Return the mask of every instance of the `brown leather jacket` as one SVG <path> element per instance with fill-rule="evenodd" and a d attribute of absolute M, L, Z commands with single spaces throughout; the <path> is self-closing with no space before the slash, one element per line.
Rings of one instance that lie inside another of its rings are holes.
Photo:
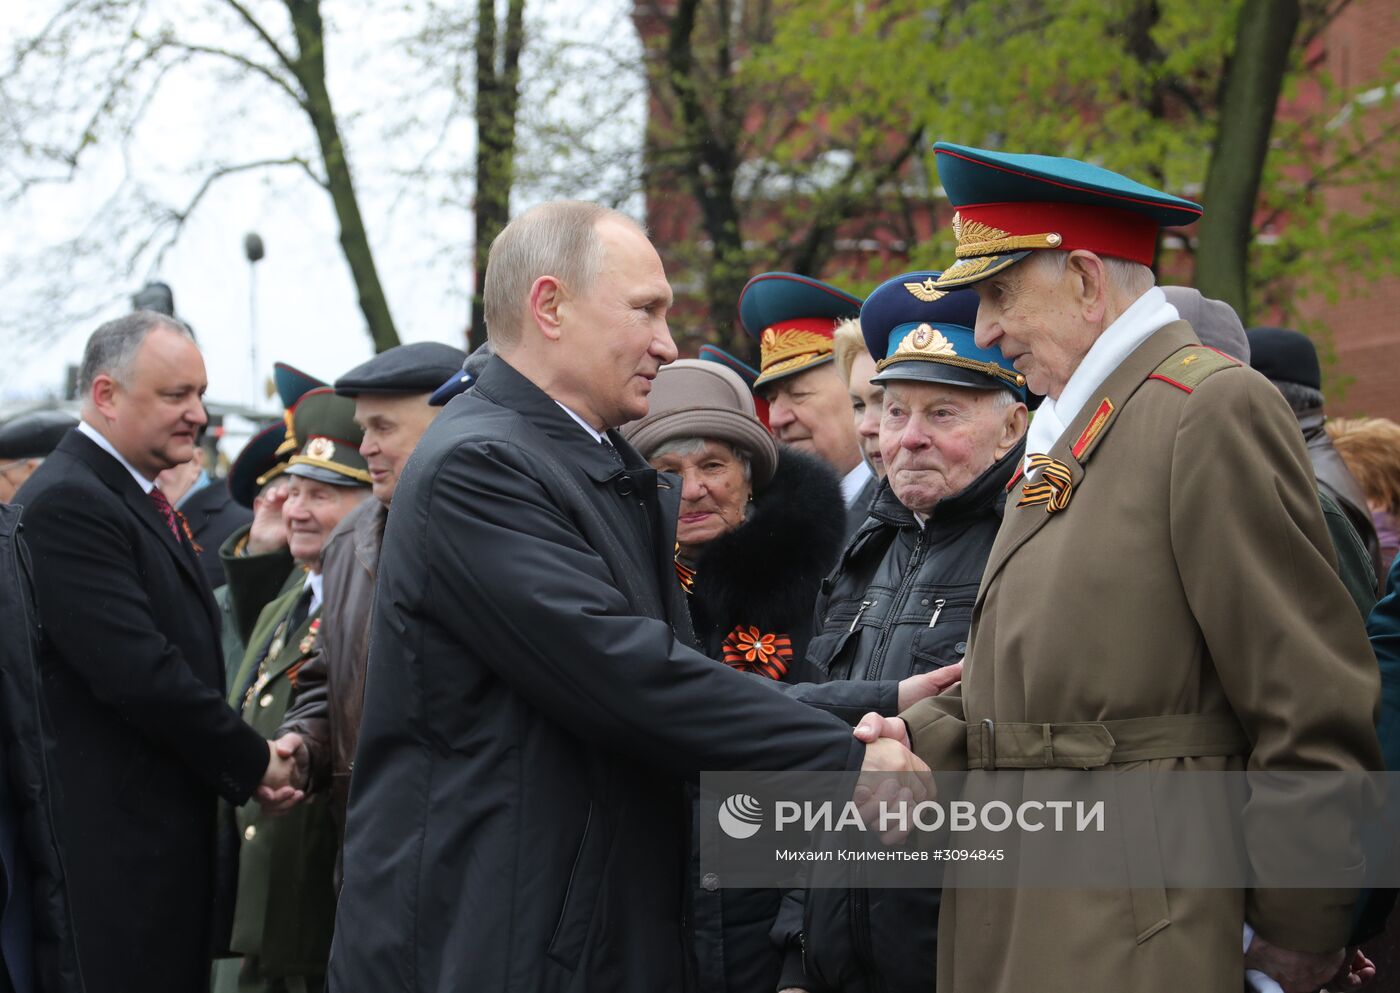
<path fill-rule="evenodd" d="M 351 771 L 360 729 L 374 587 L 388 507 L 371 497 L 346 516 L 327 539 L 322 558 L 324 599 L 317 649 L 296 675 L 296 693 L 278 735 L 294 731 L 303 736 L 311 755 L 311 789 L 330 789 L 332 810 L 343 842 L 345 815 Z"/>

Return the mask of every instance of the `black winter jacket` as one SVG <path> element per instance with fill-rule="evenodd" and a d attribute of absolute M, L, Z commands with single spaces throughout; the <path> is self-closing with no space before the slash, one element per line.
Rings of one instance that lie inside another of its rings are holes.
<path fill-rule="evenodd" d="M 722 661 L 725 639 L 737 625 L 754 626 L 764 633 L 779 633 L 791 639 L 793 657 L 783 678 L 785 683 L 808 682 L 821 677 L 803 658 L 812 633 L 814 608 L 821 582 L 835 564 L 845 540 L 845 521 L 838 479 L 821 459 L 783 446 L 773 480 L 755 496 L 749 513 L 740 527 L 706 544 L 700 557 L 689 607 L 697 638 L 705 654 Z M 783 949 L 769 939 L 784 894 L 778 889 L 718 888 L 716 880 L 700 876 L 698 846 L 691 854 L 698 989 L 711 993 L 772 993 L 783 963 Z M 697 817 L 715 816 L 711 810 L 697 806 Z"/>
<path fill-rule="evenodd" d="M 973 606 L 986 562 L 1001 523 L 1006 487 L 1025 453 L 1020 444 L 959 494 L 937 504 L 923 528 L 883 482 L 872 506 L 871 515 L 846 550 L 835 573 L 824 584 L 817 611 L 824 623 L 809 647 L 808 658 L 831 679 L 895 680 L 961 661 L 966 651 Z M 939 891 L 915 889 L 877 890 L 813 889 L 806 893 L 804 932 L 806 977 L 790 959 L 784 970 L 783 981 L 815 991 L 890 993 L 929 988 L 936 971 L 936 944 Z"/>
<path fill-rule="evenodd" d="M 20 506 L 0 504 L 0 633 L 0 750 L 0 819 L 0 854 L 4 875 L 0 890 L 0 943 L 11 983 L 20 987 L 31 977 L 36 993 L 80 993 L 84 989 L 53 812 L 54 780 L 51 774 L 53 731 L 42 692 L 39 670 L 39 628 L 27 555 L 20 537 Z"/>
<path fill-rule="evenodd" d="M 678 493 L 672 477 L 659 477 L 615 431 L 600 445 L 540 389 L 497 356 L 485 367 L 472 390 L 452 400 L 420 440 L 402 475 L 388 516 L 378 578 L 362 727 L 350 792 L 344 866 L 329 979 L 332 993 L 411 991 L 675 991 L 693 986 L 693 943 L 688 920 L 689 813 L 683 782 L 703 769 L 849 770 L 859 768 L 865 750 L 840 720 L 793 702 L 770 681 L 715 663 L 690 646 L 690 623 L 673 564 Z M 734 734 L 735 726 L 762 728 L 760 735 Z"/>

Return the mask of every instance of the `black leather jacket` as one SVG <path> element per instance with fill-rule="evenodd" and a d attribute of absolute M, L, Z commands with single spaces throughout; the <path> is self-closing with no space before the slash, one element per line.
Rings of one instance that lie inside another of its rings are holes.
<path fill-rule="evenodd" d="M 1006 487 L 1025 453 L 1020 444 L 960 493 L 938 504 L 923 527 L 883 482 L 872 505 L 869 518 L 848 546 L 836 571 L 824 584 L 816 609 L 824 624 L 808 648 L 808 660 L 826 673 L 828 679 L 895 680 L 961 661 L 966 651 L 973 607 L 986 562 L 1001 523 Z M 783 972 L 783 982 L 815 991 L 897 991 L 928 988 L 936 971 L 937 889 L 847 890 L 808 890 L 804 918 L 805 977 L 800 978 L 790 959 Z"/>

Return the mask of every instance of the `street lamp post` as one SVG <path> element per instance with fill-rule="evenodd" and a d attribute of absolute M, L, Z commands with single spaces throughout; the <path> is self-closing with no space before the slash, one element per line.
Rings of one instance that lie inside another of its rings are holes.
<path fill-rule="evenodd" d="M 261 406 L 264 398 L 260 396 L 259 383 L 258 334 L 256 296 L 257 285 L 256 278 L 256 264 L 265 257 L 265 249 L 261 237 L 255 232 L 248 232 L 244 238 L 244 253 L 249 265 L 249 302 L 250 380 L 252 392 L 250 406 L 255 409 Z"/>

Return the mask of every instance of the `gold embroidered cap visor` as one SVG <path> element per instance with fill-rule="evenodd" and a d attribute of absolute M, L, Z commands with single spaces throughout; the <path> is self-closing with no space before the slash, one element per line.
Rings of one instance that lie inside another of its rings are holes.
<path fill-rule="evenodd" d="M 744 287 L 739 300 L 740 321 L 746 332 L 760 342 L 760 373 L 751 386 L 757 391 L 775 380 L 792 376 L 831 361 L 833 357 L 833 333 L 838 320 L 856 317 L 860 312 L 861 299 L 822 281 L 798 274 L 782 272 L 767 272 L 754 276 Z"/>
<path fill-rule="evenodd" d="M 761 372 L 754 382 L 752 388 L 758 390 L 773 382 L 830 362 L 834 359 L 833 340 L 829 333 L 825 337 L 818 333 L 795 330 L 783 331 L 769 328 L 763 335 L 761 347 Z"/>
<path fill-rule="evenodd" d="M 1030 249 L 1002 254 L 958 259 L 942 272 L 934 284 L 941 289 L 948 289 L 971 285 L 1004 270 L 1029 255 Z"/>

